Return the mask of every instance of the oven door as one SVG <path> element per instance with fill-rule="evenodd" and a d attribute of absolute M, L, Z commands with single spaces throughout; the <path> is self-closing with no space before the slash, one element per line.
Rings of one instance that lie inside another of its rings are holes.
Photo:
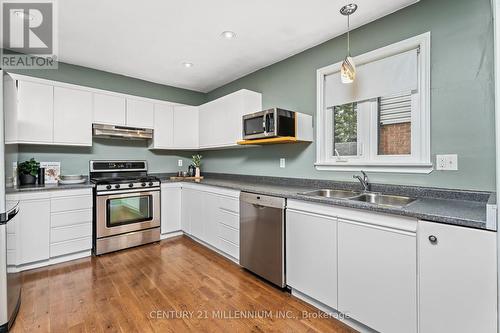
<path fill-rule="evenodd" d="M 146 191 L 106 194 L 97 195 L 96 206 L 96 226 L 97 238 L 106 237 L 160 226 L 160 190 Z"/>
<path fill-rule="evenodd" d="M 253 139 L 262 138 L 266 137 L 266 111 L 262 112 L 259 112 L 243 116 L 243 139 L 247 140 L 248 139 Z"/>

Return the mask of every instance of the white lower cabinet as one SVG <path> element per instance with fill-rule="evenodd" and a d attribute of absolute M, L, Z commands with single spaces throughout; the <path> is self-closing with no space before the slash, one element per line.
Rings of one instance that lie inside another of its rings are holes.
<path fill-rule="evenodd" d="M 488 333 L 497 331 L 497 288 L 496 233 L 492 232 L 429 222 L 420 221 L 418 229 L 419 268 L 420 280 L 419 289 L 420 333 L 452 332 L 456 333 L 477 332 Z"/>
<path fill-rule="evenodd" d="M 338 232 L 338 310 L 356 320 L 380 332 L 394 333 L 405 332 L 417 332 L 417 299 L 416 244 L 416 234 L 358 223 L 345 222 L 339 219 Z"/>
<path fill-rule="evenodd" d="M 50 257 L 55 258 L 67 255 L 72 255 L 76 253 L 87 252 L 91 250 L 92 246 L 92 194 L 90 189 L 75 189 L 77 190 L 57 191 L 53 192 L 51 196 L 51 219 L 50 242 Z"/>
<path fill-rule="evenodd" d="M 39 193 L 34 194 L 20 195 L 15 197 L 7 196 L 7 200 L 15 201 L 19 200 L 19 211 L 16 223 L 16 229 L 15 234 L 17 239 L 16 244 L 15 264 L 19 266 L 35 263 L 49 259 L 50 255 L 49 251 L 50 225 L 50 198 Z"/>
<path fill-rule="evenodd" d="M 337 219 L 329 216 L 289 209 L 286 214 L 286 272 L 287 284 L 294 289 L 313 298 L 330 307 L 337 308 Z"/>
<path fill-rule="evenodd" d="M 182 231 L 228 255 L 234 259 L 239 260 L 239 191 L 225 189 L 209 186 L 194 184 L 182 184 L 181 221 Z"/>
<path fill-rule="evenodd" d="M 10 239 L 8 252 L 9 260 L 18 270 L 22 270 L 45 266 L 49 264 L 73 259 L 79 256 L 89 256 L 92 245 L 92 198 L 91 189 L 76 190 L 45 191 L 33 193 L 21 193 L 9 194 L 5 197 L 7 201 L 19 201 L 19 212 L 14 221 L 9 228 L 8 233 Z"/>
<path fill-rule="evenodd" d="M 190 187 L 182 187 L 182 194 L 182 230 L 187 233 L 201 240 L 205 240 L 205 221 L 206 217 L 204 213 L 205 207 L 205 197 L 202 192 Z"/>
<path fill-rule="evenodd" d="M 305 295 L 307 300 L 321 307 L 326 306 L 334 311 L 338 311 L 372 329 L 382 332 L 417 332 L 417 243 L 416 236 L 417 220 L 407 218 L 294 200 L 288 200 L 286 216 L 286 268 L 287 284 L 297 296 Z M 357 329 L 365 330 L 367 328 L 360 325 Z"/>
<path fill-rule="evenodd" d="M 182 189 L 180 184 L 176 183 L 170 184 L 166 183 L 161 185 L 161 234 L 167 234 L 181 230 L 181 201 Z"/>

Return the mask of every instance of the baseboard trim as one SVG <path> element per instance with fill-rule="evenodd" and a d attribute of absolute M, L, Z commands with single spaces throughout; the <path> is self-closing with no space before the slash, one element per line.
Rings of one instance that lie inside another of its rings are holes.
<path fill-rule="evenodd" d="M 181 231 L 176 231 L 172 232 L 163 234 L 160 235 L 160 240 L 163 240 L 179 236 L 182 236 L 184 233 Z"/>
<path fill-rule="evenodd" d="M 40 261 L 16 266 L 13 272 L 19 272 L 48 266 L 65 262 L 79 259 L 91 256 L 91 250 L 86 250 L 80 252 L 69 254 L 51 258 L 47 260 Z"/>
<path fill-rule="evenodd" d="M 184 233 L 184 235 L 195 241 L 200 244 L 221 255 L 235 263 L 239 265 L 239 260 L 235 258 L 207 243 L 193 236 L 186 233 Z"/>
<path fill-rule="evenodd" d="M 328 314 L 333 318 L 362 333 L 376 333 L 378 332 L 357 321 L 351 318 L 347 317 L 343 314 L 335 309 L 328 306 L 295 289 L 291 288 L 291 294 L 296 297 L 305 302 Z"/>

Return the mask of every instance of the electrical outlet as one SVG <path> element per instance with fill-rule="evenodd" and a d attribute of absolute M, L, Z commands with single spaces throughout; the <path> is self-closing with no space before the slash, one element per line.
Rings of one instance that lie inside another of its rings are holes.
<path fill-rule="evenodd" d="M 285 158 L 280 158 L 280 168 L 285 168 Z"/>
<path fill-rule="evenodd" d="M 178 161 L 178 166 L 181 167 L 183 166 L 183 161 L 184 160 L 180 159 Z"/>
<path fill-rule="evenodd" d="M 458 170 L 458 158 L 457 154 L 449 154 L 445 155 L 436 155 L 436 170 L 439 170 L 454 171 Z"/>
<path fill-rule="evenodd" d="M 280 168 L 284 168 L 286 167 L 286 163 L 285 158 L 280 158 Z"/>

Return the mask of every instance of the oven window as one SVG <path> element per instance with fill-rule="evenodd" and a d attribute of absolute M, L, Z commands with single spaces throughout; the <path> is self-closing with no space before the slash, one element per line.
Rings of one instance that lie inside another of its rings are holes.
<path fill-rule="evenodd" d="M 146 196 L 138 196 L 121 198 L 107 199 L 107 227 L 112 227 L 127 224 L 142 222 L 152 220 L 152 198 L 151 194 Z"/>
<path fill-rule="evenodd" d="M 263 125 L 263 117 L 257 117 L 253 118 L 245 119 L 244 123 L 244 127 L 245 135 L 249 135 L 262 133 L 264 132 Z"/>

